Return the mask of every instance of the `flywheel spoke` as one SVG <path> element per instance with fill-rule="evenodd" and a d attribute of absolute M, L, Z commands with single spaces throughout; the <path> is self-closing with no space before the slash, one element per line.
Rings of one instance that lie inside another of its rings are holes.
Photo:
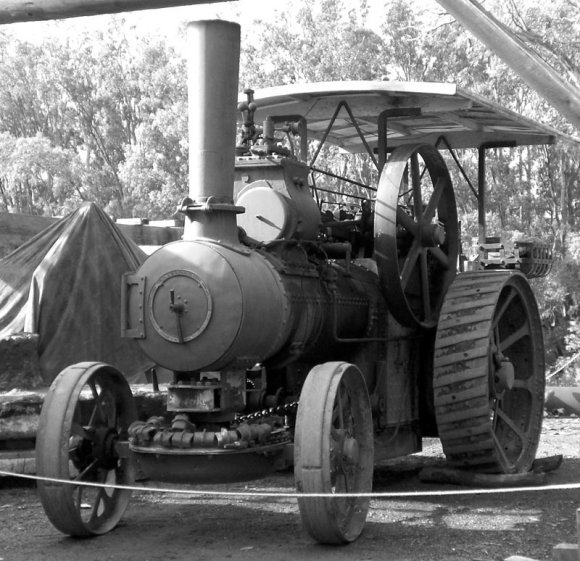
<path fill-rule="evenodd" d="M 397 215 L 396 213 L 397 222 L 408 232 L 414 236 L 418 235 L 419 227 L 418 223 L 403 209 L 401 207 L 397 207 Z"/>
<path fill-rule="evenodd" d="M 432 314 L 431 301 L 431 297 L 430 293 L 431 285 L 430 281 L 427 256 L 427 252 L 423 250 L 420 256 L 420 267 L 421 289 L 423 308 L 423 314 L 425 319 L 429 320 Z"/>
<path fill-rule="evenodd" d="M 437 210 L 439 206 L 444 190 L 446 187 L 446 183 L 443 178 L 439 178 L 436 183 L 433 193 L 424 211 L 422 218 L 422 223 L 430 223 L 434 217 Z"/>
<path fill-rule="evenodd" d="M 406 288 L 416 267 L 418 259 L 419 259 L 422 252 L 421 246 L 418 240 L 414 240 L 410 250 L 406 257 L 403 267 L 401 271 L 401 285 Z"/>
<path fill-rule="evenodd" d="M 439 247 L 429 247 L 428 251 L 437 261 L 441 267 L 445 269 L 449 269 L 450 263 L 448 255 Z"/>

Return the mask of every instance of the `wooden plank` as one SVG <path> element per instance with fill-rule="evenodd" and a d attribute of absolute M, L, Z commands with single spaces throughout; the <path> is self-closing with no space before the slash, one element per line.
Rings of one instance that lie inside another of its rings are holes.
<path fill-rule="evenodd" d="M 183 228 L 175 227 L 163 227 L 147 225 L 143 224 L 139 225 L 116 224 L 120 231 L 127 237 L 133 240 L 136 244 L 146 246 L 160 246 L 181 239 L 183 232 Z"/>
<path fill-rule="evenodd" d="M 552 550 L 552 561 L 578 561 L 579 557 L 578 544 L 573 544 L 563 543 L 555 546 Z"/>
<path fill-rule="evenodd" d="M 46 388 L 36 391 L 23 391 L 13 390 L 9 392 L 0 392 L 0 442 L 32 440 L 36 437 L 40 413 L 46 392 Z M 131 385 L 133 396 L 137 407 L 139 418 L 144 420 L 152 416 L 164 415 L 166 402 L 166 391 L 154 392 L 149 384 Z"/>
<path fill-rule="evenodd" d="M 4 452 L 0 451 L 0 470 L 17 474 L 32 475 L 36 474 L 35 452 L 32 448 L 31 450 L 8 452 Z"/>
<path fill-rule="evenodd" d="M 580 549 L 578 543 L 574 544 L 566 543 L 562 543 L 555 546 L 552 550 L 552 561 L 578 561 L 580 558 Z M 580 542 L 580 509 L 577 509 L 576 514 L 577 535 Z"/>
<path fill-rule="evenodd" d="M 457 469 L 447 468 L 428 467 L 421 470 L 418 477 L 422 481 L 427 482 L 448 483 L 458 485 L 466 485 L 483 488 L 494 488 L 543 485 L 545 482 L 545 473 L 539 473 L 529 472 L 517 474 L 493 474 L 479 473 Z"/>
<path fill-rule="evenodd" d="M 38 414 L 31 413 L 23 415 L 14 415 L 0 419 L 0 440 L 34 440 L 36 437 L 36 432 L 38 428 L 39 418 Z"/>
<path fill-rule="evenodd" d="M 560 467 L 563 461 L 563 455 L 561 454 L 535 459 L 532 465 L 532 471 L 538 473 L 542 472 L 546 473 L 554 471 Z"/>

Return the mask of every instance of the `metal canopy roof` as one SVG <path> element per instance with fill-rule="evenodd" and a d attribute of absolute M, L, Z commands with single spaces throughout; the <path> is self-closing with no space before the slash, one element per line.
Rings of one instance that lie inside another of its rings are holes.
<path fill-rule="evenodd" d="M 259 123 L 267 116 L 275 117 L 288 116 L 290 120 L 300 116 L 306 119 L 309 138 L 322 139 L 340 101 L 345 101 L 371 149 L 377 148 L 379 115 L 387 110 L 387 146 L 389 150 L 404 144 L 419 143 L 435 144 L 442 135 L 452 148 L 478 147 L 486 143 L 511 145 L 552 144 L 560 132 L 523 117 L 494 103 L 459 89 L 454 84 L 419 82 L 378 82 L 347 81 L 299 84 L 256 90 L 254 96 L 257 106 L 255 120 Z M 337 116 L 327 140 L 350 152 L 364 152 L 365 148 L 347 111 L 343 106 Z M 245 96 L 240 96 L 240 101 L 245 100 Z"/>

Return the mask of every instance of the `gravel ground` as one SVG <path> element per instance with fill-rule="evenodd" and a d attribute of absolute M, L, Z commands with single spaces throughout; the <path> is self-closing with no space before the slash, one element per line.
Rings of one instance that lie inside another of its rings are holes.
<path fill-rule="evenodd" d="M 193 497 L 174 493 L 136 492 L 120 525 L 109 534 L 88 540 L 71 539 L 59 533 L 47 520 L 31 483 L 13 478 L 0 478 L 0 561 L 56 560 L 61 561 L 133 561 L 175 560 L 220 561 L 225 559 L 266 561 L 315 560 L 463 561 L 502 560 L 517 554 L 542 561 L 551 559 L 553 546 L 563 542 L 576 542 L 576 510 L 580 505 L 580 489 L 529 491 L 510 493 L 377 499 L 373 501 L 364 533 L 355 543 L 342 547 L 321 546 L 313 542 L 302 529 L 296 501 L 291 499 Z M 560 468 L 548 476 L 547 484 L 580 484 L 580 418 L 545 418 L 538 458 L 563 453 L 564 460 Z M 385 464 L 375 470 L 375 490 L 380 492 L 466 489 L 450 485 L 421 483 L 417 477 L 421 467 L 444 465 L 438 440 L 425 440 L 423 453 Z M 244 485 L 232 485 L 228 489 L 293 490 L 292 474 L 282 473 L 270 478 Z"/>

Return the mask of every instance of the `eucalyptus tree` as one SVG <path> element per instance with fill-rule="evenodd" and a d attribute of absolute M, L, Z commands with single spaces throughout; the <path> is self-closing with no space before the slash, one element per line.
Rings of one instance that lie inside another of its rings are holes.
<path fill-rule="evenodd" d="M 59 174 L 68 177 L 74 195 L 69 202 L 50 196 L 47 190 L 32 189 L 30 201 L 17 207 L 34 213 L 66 211 L 75 201 L 92 200 L 116 216 L 131 216 L 135 207 L 141 207 L 140 212 L 154 218 L 167 212 L 163 197 L 179 198 L 186 180 L 186 126 L 184 106 L 186 102 L 184 61 L 159 37 L 141 36 L 116 19 L 111 19 L 110 26 L 98 31 L 48 36 L 37 41 L 22 40 L 6 34 L 0 35 L 0 131 L 10 135 L 15 153 L 17 140 L 28 139 L 28 157 L 31 166 L 46 161 L 46 145 L 71 155 L 69 159 L 55 158 L 53 164 L 65 166 Z M 167 177 L 163 182 L 164 196 L 143 194 L 147 190 L 162 192 L 162 188 L 154 182 L 136 184 L 135 178 L 155 174 L 160 168 Z M 25 184 L 30 178 L 20 177 L 4 173 L 3 186 Z M 140 162 L 140 170 L 135 170 L 135 160 Z M 148 206 L 148 198 L 158 202 Z"/>

